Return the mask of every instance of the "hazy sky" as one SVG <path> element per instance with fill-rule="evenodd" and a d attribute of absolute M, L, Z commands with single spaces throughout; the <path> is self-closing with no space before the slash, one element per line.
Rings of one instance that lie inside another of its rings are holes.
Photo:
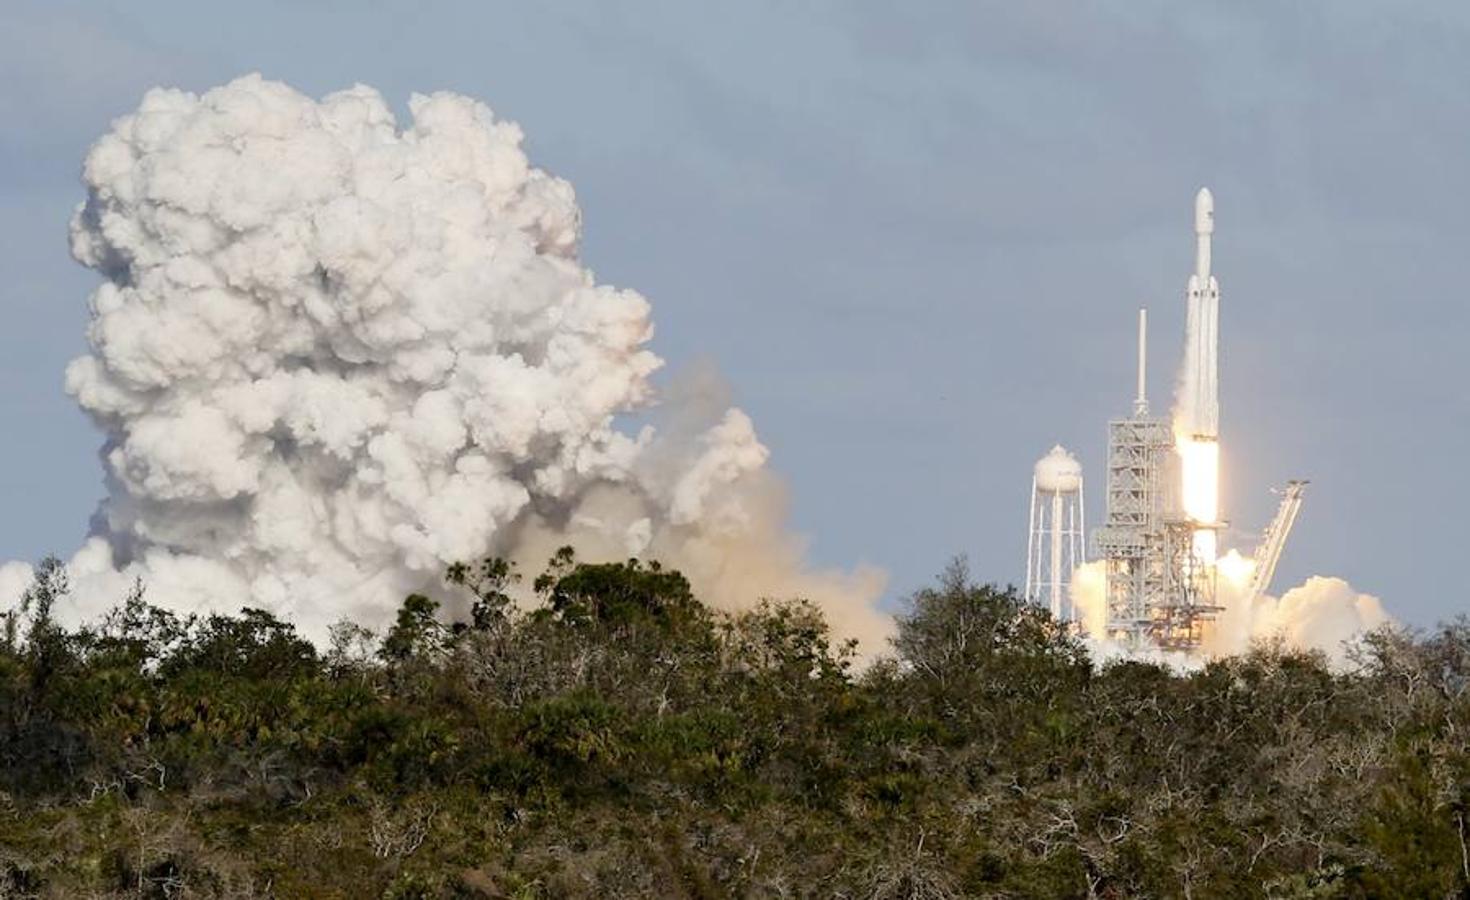
<path fill-rule="evenodd" d="M 524 127 L 533 162 L 573 181 L 585 215 L 584 256 L 603 281 L 638 289 L 654 303 L 657 351 L 678 369 L 713 362 L 752 417 L 791 489 L 793 520 L 823 564 L 877 563 L 890 571 L 893 596 L 920 586 L 957 552 L 987 581 L 1021 580 L 1030 464 L 1055 441 L 1074 449 L 1087 468 L 1089 510 L 1099 522 L 1106 419 L 1130 410 L 1135 307 L 1151 307 L 1154 399 L 1166 408 L 1182 337 L 1185 281 L 1192 265 L 1192 194 L 1207 183 L 1216 196 L 1215 268 L 1221 282 L 1223 506 L 1246 550 L 1276 507 L 1268 487 L 1297 476 L 1313 482 L 1277 579 L 1278 589 L 1311 574 L 1338 574 L 1416 624 L 1470 609 L 1458 576 L 1470 498 L 1466 250 L 1470 235 L 1470 4 L 1114 2 L 1110 3 L 608 2 L 138 2 L 7 0 L 0 12 L 0 337 L 0 559 L 72 552 L 101 493 L 98 438 L 60 389 L 63 365 L 81 350 L 92 274 L 68 259 L 65 222 L 82 195 L 77 173 L 85 148 L 154 84 L 201 90 L 254 70 L 318 96 L 362 81 L 402 106 L 411 92 L 447 89 L 472 94 Z"/>

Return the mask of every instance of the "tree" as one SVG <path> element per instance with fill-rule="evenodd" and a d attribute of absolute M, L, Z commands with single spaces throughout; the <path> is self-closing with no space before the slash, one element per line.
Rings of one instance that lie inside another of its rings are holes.
<path fill-rule="evenodd" d="M 467 588 L 474 598 L 471 608 L 470 622 L 463 626 L 479 631 L 488 631 L 504 626 L 513 601 L 507 590 L 521 579 L 514 569 L 514 564 L 499 557 L 490 557 L 473 566 L 465 563 L 454 563 L 447 569 L 446 580 L 451 584 Z"/>
<path fill-rule="evenodd" d="M 424 660 L 438 657 L 446 650 L 451 631 L 437 619 L 438 602 L 420 594 L 410 594 L 404 601 L 398 612 L 395 622 L 385 637 L 379 655 L 390 664 L 404 664 L 414 660 Z"/>
<path fill-rule="evenodd" d="M 535 587 L 552 613 L 564 623 L 602 630 L 619 630 L 647 624 L 666 632 L 676 633 L 684 629 L 705 624 L 707 611 L 694 597 L 687 579 L 678 571 L 665 571 L 657 561 L 645 564 L 635 558 L 619 563 L 594 564 L 576 563 L 571 547 L 563 547 L 552 560 L 546 572 L 535 580 Z"/>
<path fill-rule="evenodd" d="M 265 679 L 288 676 L 314 670 L 318 660 L 313 644 L 296 634 L 294 626 L 279 619 L 265 610 L 245 607 L 238 616 L 212 615 L 202 621 L 167 660 L 166 667 L 176 671 L 195 669 L 249 679 Z M 153 619 L 146 624 L 158 623 L 159 619 Z M 167 619 L 160 627 L 167 628 Z"/>
<path fill-rule="evenodd" d="M 96 628 L 64 629 L 48 612 L 67 589 L 58 564 L 45 565 L 11 644 L 0 650 L 0 894 L 56 896 L 906 896 L 1466 896 L 1470 888 L 1470 628 L 1456 622 L 1428 634 L 1400 630 L 1371 635 L 1353 672 L 1332 672 L 1320 656 L 1269 645 L 1186 672 L 1135 660 L 1095 668 L 1065 629 L 1006 589 L 975 584 L 959 563 L 912 597 L 899 620 L 894 655 L 854 674 L 850 647 L 834 640 L 818 607 L 797 599 L 766 599 L 736 613 L 703 606 L 682 576 L 648 561 L 584 564 L 567 548 L 535 582 L 542 607 L 525 613 L 510 602 L 515 572 L 495 558 L 449 571 L 448 582 L 475 599 L 459 623 L 427 595 L 408 596 L 382 640 L 355 625 L 335 628 L 333 650 L 320 656 L 287 625 L 261 609 L 194 619 L 149 606 L 137 589 Z"/>

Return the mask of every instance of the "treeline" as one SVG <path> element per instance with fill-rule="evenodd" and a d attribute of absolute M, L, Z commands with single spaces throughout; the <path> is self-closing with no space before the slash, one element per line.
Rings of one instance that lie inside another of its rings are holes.
<path fill-rule="evenodd" d="M 1369 636 L 1349 673 L 1331 672 L 1320 656 L 1268 646 L 1185 675 L 1136 661 L 1096 668 L 1067 631 L 1009 591 L 974 584 L 958 564 L 907 603 L 890 656 L 855 672 L 851 648 L 833 642 L 819 612 L 804 602 L 768 602 L 743 613 L 716 612 L 698 602 L 683 576 L 650 563 L 582 564 L 563 550 L 533 582 L 537 607 L 518 611 L 507 594 L 517 574 L 500 560 L 452 568 L 448 579 L 474 598 L 463 621 L 449 622 L 433 598 L 410 596 L 382 636 L 344 622 L 321 652 L 265 611 L 187 619 L 150 606 L 141 587 L 94 628 L 58 628 L 50 611 L 67 590 L 65 569 L 49 561 L 0 634 L 0 897 L 854 897 L 1470 897 L 1470 624 L 1463 620 L 1424 636 L 1389 630 Z"/>

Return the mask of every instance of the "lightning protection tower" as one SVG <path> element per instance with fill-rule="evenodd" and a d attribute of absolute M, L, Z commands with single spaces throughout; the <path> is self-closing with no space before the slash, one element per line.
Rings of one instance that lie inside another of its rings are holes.
<path fill-rule="evenodd" d="M 1105 524 L 1093 536 L 1095 553 L 1105 561 L 1108 631 L 1111 636 L 1136 645 L 1147 640 L 1167 649 L 1192 649 L 1200 644 L 1203 623 L 1219 610 L 1214 605 L 1214 568 L 1203 564 L 1193 553 L 1193 534 L 1200 526 L 1182 514 L 1179 500 L 1180 468 L 1171 421 L 1150 415 L 1146 391 L 1147 315 L 1139 310 L 1137 392 L 1131 418 L 1109 421 Z"/>
<path fill-rule="evenodd" d="M 1028 602 L 1048 608 L 1054 618 L 1060 621 L 1070 621 L 1075 618 L 1068 592 L 1069 584 L 1073 571 L 1085 561 L 1083 553 L 1085 526 L 1082 468 L 1076 459 L 1058 444 L 1035 464 L 1030 505 L 1027 569 L 1024 596 Z"/>
<path fill-rule="evenodd" d="M 1107 504 L 1105 525 L 1094 534 L 1094 550 L 1106 562 L 1107 630 L 1113 636 L 1136 644 L 1150 634 L 1154 610 L 1168 604 L 1173 569 L 1166 544 L 1166 512 L 1172 504 L 1171 485 L 1177 480 L 1172 429 L 1168 420 L 1151 416 L 1146 392 L 1147 310 L 1139 310 L 1137 388 L 1132 417 L 1108 422 Z"/>

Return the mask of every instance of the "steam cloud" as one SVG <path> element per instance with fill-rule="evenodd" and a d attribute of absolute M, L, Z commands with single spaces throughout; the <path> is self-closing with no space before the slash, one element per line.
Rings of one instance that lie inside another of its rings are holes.
<path fill-rule="evenodd" d="M 1288 647 L 1321 651 L 1330 663 L 1339 667 L 1347 664 L 1351 645 L 1363 634 L 1393 621 L 1376 596 L 1360 593 L 1342 578 L 1314 576 L 1278 597 L 1267 595 L 1253 598 L 1245 584 L 1219 578 L 1216 600 L 1223 609 L 1217 619 L 1207 624 L 1199 656 L 1152 647 L 1125 647 L 1107 635 L 1105 563 L 1095 560 L 1076 569 L 1069 590 L 1093 658 L 1100 662 L 1123 657 L 1148 659 L 1183 669 L 1197 668 L 1205 659 L 1242 653 L 1258 642 L 1280 641 Z"/>
<path fill-rule="evenodd" d="M 682 568 L 706 598 L 730 607 L 768 596 L 805 596 L 824 608 L 836 631 L 876 647 L 891 625 L 873 606 L 884 581 L 879 572 L 825 573 L 807 570 L 801 546 L 784 530 L 781 491 L 763 467 L 768 455 L 747 416 L 692 388 L 657 409 L 668 423 L 628 435 L 616 418 L 653 406 L 650 306 L 638 293 L 598 284 L 577 258 L 581 216 L 570 184 L 529 165 L 518 128 L 471 99 L 444 92 L 410 99 L 411 122 L 401 130 L 380 94 L 362 85 L 315 101 L 282 84 L 251 75 L 201 95 L 156 88 L 91 149 L 83 169 L 88 196 L 71 223 L 72 254 L 106 278 L 91 298 L 90 352 L 68 366 L 66 387 L 107 437 L 102 452 L 108 496 L 95 514 L 92 537 L 70 562 L 76 619 L 99 613 L 141 577 L 151 602 L 191 612 L 260 606 L 286 616 L 317 640 L 340 618 L 381 625 L 406 592 L 437 584 L 447 563 L 495 553 L 536 568 L 559 544 L 574 543 L 585 558 L 655 557 Z M 30 567 L 14 562 L 0 569 L 0 591 L 13 598 L 30 578 Z"/>

